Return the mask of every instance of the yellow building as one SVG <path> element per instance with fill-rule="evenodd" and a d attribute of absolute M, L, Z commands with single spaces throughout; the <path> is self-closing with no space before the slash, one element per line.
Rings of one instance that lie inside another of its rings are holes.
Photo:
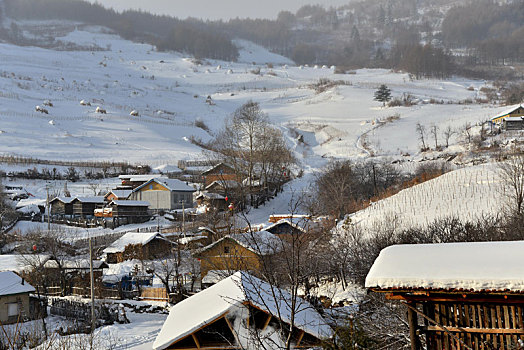
<path fill-rule="evenodd" d="M 274 255 L 282 250 L 284 242 L 274 235 L 266 231 L 260 231 L 258 232 L 252 232 L 228 235 L 205 247 L 196 254 L 201 263 L 201 275 L 203 279 L 212 270 L 224 271 L 227 276 L 236 271 L 259 271 L 264 258 Z"/>
<path fill-rule="evenodd" d="M 500 114 L 492 118 L 491 121 L 494 124 L 501 124 L 504 120 L 505 119 L 509 117 L 517 117 L 524 116 L 524 106 L 522 105 L 516 105 L 518 106 L 514 106 Z"/>

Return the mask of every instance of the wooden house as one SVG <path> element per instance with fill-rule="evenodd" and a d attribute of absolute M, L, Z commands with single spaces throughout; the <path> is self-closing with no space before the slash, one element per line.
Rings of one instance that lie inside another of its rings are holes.
<path fill-rule="evenodd" d="M 43 266 L 44 271 L 47 283 L 51 283 L 63 288 L 62 292 L 66 295 L 71 294 L 73 288 L 85 288 L 90 286 L 90 263 L 89 259 L 80 259 L 59 261 L 55 259 L 49 259 Z M 92 260 L 94 279 L 97 285 L 101 284 L 103 274 L 103 270 L 109 267 L 104 261 L 98 260 Z M 65 285 L 63 285 L 63 281 L 67 281 Z"/>
<path fill-rule="evenodd" d="M 241 187 L 240 183 L 234 180 L 216 180 L 210 184 L 205 187 L 205 191 L 209 193 L 213 193 L 222 195 L 224 197 L 228 197 L 232 198 L 235 194 Z"/>
<path fill-rule="evenodd" d="M 505 119 L 509 117 L 520 117 L 524 116 L 524 106 L 522 105 L 518 105 L 510 108 L 496 116 L 491 119 L 491 123 L 494 124 L 502 124 Z"/>
<path fill-rule="evenodd" d="M 114 189 L 110 191 L 109 191 L 104 197 L 107 202 L 111 202 L 113 200 L 127 200 L 132 192 L 132 189 Z"/>
<path fill-rule="evenodd" d="M 207 187 L 212 183 L 216 181 L 226 181 L 230 180 L 238 182 L 242 179 L 238 175 L 236 171 L 230 166 L 224 163 L 220 163 L 205 171 L 200 174 L 204 179 L 204 186 Z"/>
<path fill-rule="evenodd" d="M 34 319 L 36 317 L 33 306 L 30 300 L 30 293 L 32 293 L 36 290 L 22 278 L 12 271 L 4 271 L 0 273 L 0 324 L 3 325 L 26 321 Z"/>
<path fill-rule="evenodd" d="M 235 234 L 228 235 L 201 249 L 201 250 L 194 255 L 201 260 L 201 276 L 203 279 L 210 270 L 239 271 L 259 271 L 262 263 L 262 259 L 267 258 L 281 251 L 282 243 L 276 236 L 266 231 L 260 231 L 258 232 Z"/>
<path fill-rule="evenodd" d="M 139 223 L 147 221 L 151 216 L 148 211 L 149 206 L 149 202 L 144 201 L 124 200 L 112 200 L 108 205 L 109 208 L 111 208 L 111 216 L 114 218 L 126 218 L 128 222 L 126 223 Z"/>
<path fill-rule="evenodd" d="M 233 275 L 173 306 L 153 345 L 154 350 L 171 349 L 189 349 L 202 350 L 275 348 L 276 343 L 281 343 L 289 332 L 291 321 L 294 326 L 291 330 L 292 348 L 319 348 L 323 340 L 331 339 L 334 333 L 319 313 L 306 301 L 300 298 L 296 300 L 296 307 L 292 309 L 292 297 L 287 291 L 271 285 L 245 272 L 238 272 Z M 281 337 L 280 341 L 275 339 Z"/>
<path fill-rule="evenodd" d="M 62 216 L 60 217 L 68 216 L 72 216 L 73 214 L 73 203 L 72 203 L 75 198 L 71 197 L 56 197 L 50 201 L 50 211 L 52 216 Z"/>
<path fill-rule="evenodd" d="M 134 189 L 129 198 L 130 200 L 145 201 L 150 202 L 150 209 L 157 210 L 169 210 L 193 207 L 193 194 L 196 190 L 182 181 L 176 179 L 156 178 L 148 181 Z"/>
<path fill-rule="evenodd" d="M 458 349 L 518 349 L 524 340 L 524 254 L 524 240 L 511 242 L 489 242 L 401 245 L 393 246 L 383 249 L 370 270 L 366 279 L 366 287 L 373 292 L 385 293 L 386 299 L 403 301 L 407 308 L 412 350 L 422 349 L 420 337 L 425 337 L 426 350 Z"/>
<path fill-rule="evenodd" d="M 95 209 L 102 208 L 105 203 L 104 196 L 97 196 L 95 197 L 76 197 L 72 202 L 73 212 L 73 216 L 77 217 L 86 218 L 90 218 L 94 216 Z"/>
<path fill-rule="evenodd" d="M 151 260 L 167 256 L 172 253 L 173 243 L 165 238 L 157 232 L 150 233 L 136 232 L 129 232 L 111 244 L 111 245 L 102 251 L 107 254 L 106 263 L 120 263 L 127 260 L 137 259 L 142 260 Z"/>

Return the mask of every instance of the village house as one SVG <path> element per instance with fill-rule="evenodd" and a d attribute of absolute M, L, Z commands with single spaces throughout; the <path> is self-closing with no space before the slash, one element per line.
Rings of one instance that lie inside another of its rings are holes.
<path fill-rule="evenodd" d="M 235 193 L 241 188 L 241 184 L 234 180 L 216 180 L 211 183 L 205 187 L 205 191 L 209 193 L 213 193 L 218 194 L 224 197 L 228 197 L 230 199 L 235 196 Z"/>
<path fill-rule="evenodd" d="M 218 210 L 226 210 L 228 205 L 225 197 L 220 194 L 216 193 L 204 192 L 200 192 L 195 198 L 198 206 L 206 205 L 209 208 L 214 208 Z"/>
<path fill-rule="evenodd" d="M 491 119 L 491 123 L 494 124 L 502 124 L 505 119 L 509 117 L 520 117 L 524 116 L 524 106 L 522 105 L 518 105 L 510 108 L 496 116 Z"/>
<path fill-rule="evenodd" d="M 220 163 L 205 171 L 200 174 L 204 179 L 204 186 L 207 187 L 212 183 L 216 181 L 227 181 L 229 180 L 237 182 L 241 180 L 238 176 L 237 172 L 230 166 L 224 163 Z"/>
<path fill-rule="evenodd" d="M 425 337 L 426 350 L 458 349 L 518 349 L 524 340 L 524 254 L 524 241 L 512 241 L 510 242 L 489 242 L 401 245 L 391 246 L 382 250 L 368 273 L 365 284 L 369 291 L 384 293 L 387 299 L 403 301 L 407 308 L 412 350 L 422 349 L 420 335 Z"/>
<path fill-rule="evenodd" d="M 73 216 L 83 218 L 90 218 L 94 217 L 94 211 L 99 208 L 103 208 L 105 201 L 103 196 L 97 196 L 93 197 L 77 197 L 73 199 L 72 203 L 73 211 Z"/>
<path fill-rule="evenodd" d="M 157 210 L 169 210 L 193 207 L 193 194 L 196 190 L 182 181 L 176 179 L 156 178 L 148 181 L 134 189 L 129 198 L 130 200 L 145 201 L 150 202 L 150 209 Z"/>
<path fill-rule="evenodd" d="M 49 202 L 50 206 L 50 212 L 52 216 L 67 217 L 71 217 L 73 214 L 73 203 L 72 203 L 75 198 L 71 197 L 56 197 Z"/>
<path fill-rule="evenodd" d="M 172 251 L 174 244 L 157 232 L 129 232 L 114 242 L 102 251 L 107 255 L 106 262 L 112 264 L 134 259 L 143 260 L 150 260 L 168 256 Z"/>
<path fill-rule="evenodd" d="M 241 270 L 246 271 L 259 271 L 262 265 L 263 259 L 268 258 L 282 250 L 282 241 L 274 235 L 266 231 L 258 231 L 260 232 L 233 234 L 228 235 L 220 239 L 201 249 L 201 250 L 194 255 L 201 260 L 201 277 L 204 278 L 210 270 L 233 272 Z"/>
<path fill-rule="evenodd" d="M 149 220 L 151 216 L 148 211 L 149 206 L 149 202 L 145 201 L 125 200 L 113 200 L 106 206 L 111 209 L 111 216 L 115 221 L 119 221 L 119 224 L 141 223 Z"/>
<path fill-rule="evenodd" d="M 293 321 L 292 338 L 292 348 L 320 348 L 322 341 L 333 337 L 334 332 L 311 304 L 299 297 L 293 305 L 291 296 L 287 291 L 271 285 L 245 272 L 238 272 L 233 275 L 173 306 L 153 345 L 154 350 L 171 349 L 193 349 L 197 350 L 212 349 L 244 349 L 275 348 L 276 343 L 284 343 L 283 339 L 288 333 Z M 275 339 L 280 335 L 281 339 Z"/>
<path fill-rule="evenodd" d="M 34 319 L 38 316 L 36 310 L 35 302 L 30 300 L 30 293 L 32 293 L 36 290 L 22 278 L 12 271 L 4 271 L 0 273 L 0 324 L 4 325 L 28 321 Z"/>

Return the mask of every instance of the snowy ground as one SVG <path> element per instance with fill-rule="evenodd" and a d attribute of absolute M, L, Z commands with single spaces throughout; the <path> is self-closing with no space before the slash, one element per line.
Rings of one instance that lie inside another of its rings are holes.
<path fill-rule="evenodd" d="M 376 121 L 395 114 L 400 116 L 398 121 L 376 130 L 370 141 L 380 154 L 397 155 L 402 151 L 417 153 L 419 146 L 413 131 L 417 122 L 457 126 L 467 121 L 475 123 L 496 114 L 500 109 L 484 105 L 458 105 L 459 101 L 480 97 L 479 89 L 486 82 L 455 78 L 446 81 L 432 80 L 410 81 L 408 75 L 379 69 L 361 69 L 352 74 L 335 74 L 332 68 L 294 66 L 288 59 L 270 53 L 258 46 L 244 41 L 237 42 L 243 46 L 239 63 L 212 61 L 197 62 L 180 54 L 156 52 L 153 46 L 133 43 L 91 27 L 82 27 L 58 39 L 83 45 L 97 44 L 108 51 L 55 51 L 32 47 L 20 47 L 8 44 L 0 44 L 3 65 L 0 71 L 0 100 L 1 140 L 0 153 L 22 155 L 47 159 L 102 160 L 145 162 L 155 166 L 174 164 L 181 159 L 193 159 L 200 156 L 200 149 L 187 141 L 191 135 L 207 141 L 222 124 L 223 119 L 247 100 L 257 101 L 277 126 L 295 129 L 304 136 L 307 145 L 296 148 L 306 163 L 314 163 L 317 156 L 353 157 L 366 156 L 359 144 L 359 136 L 373 128 Z M 410 94 L 421 101 L 433 99 L 451 104 L 438 105 L 423 104 L 413 107 L 382 108 L 380 103 L 372 100 L 374 91 L 382 83 L 388 84 L 395 96 Z M 311 86 L 321 78 L 343 81 L 345 85 L 338 85 L 318 94 Z M 210 129 L 209 133 L 193 125 L 196 120 L 203 121 Z M 34 111 L 37 105 L 45 107 L 49 115 Z M 95 113 L 97 105 L 107 110 L 105 115 Z M 214 106 L 204 103 L 208 94 L 213 98 Z M 91 106 L 80 106 L 81 99 L 91 101 Z M 138 110 L 140 117 L 129 116 L 130 110 Z M 45 100 L 51 100 L 53 107 L 42 106 Z M 274 62 L 275 68 L 267 68 L 265 62 Z M 259 68 L 260 74 L 250 72 Z"/>

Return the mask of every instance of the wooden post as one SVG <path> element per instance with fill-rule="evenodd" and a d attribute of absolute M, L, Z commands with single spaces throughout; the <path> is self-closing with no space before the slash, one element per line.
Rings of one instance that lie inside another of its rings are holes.
<path fill-rule="evenodd" d="M 414 302 L 408 302 L 408 315 L 407 313 L 408 319 L 409 330 L 411 345 L 411 350 L 420 350 L 420 344 L 419 339 L 417 334 L 418 322 L 417 315 L 413 308 L 416 308 L 416 303 Z"/>

